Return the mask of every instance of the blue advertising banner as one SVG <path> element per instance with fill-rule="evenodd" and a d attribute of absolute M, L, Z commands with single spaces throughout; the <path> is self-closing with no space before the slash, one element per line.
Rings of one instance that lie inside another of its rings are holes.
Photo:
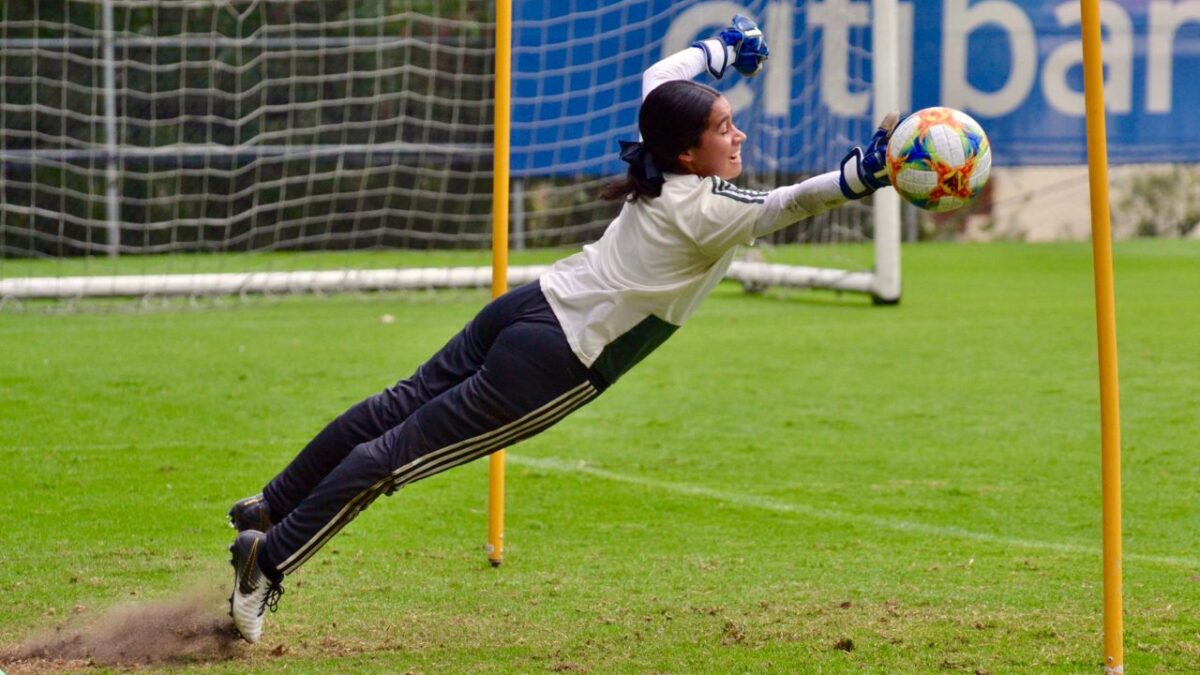
<path fill-rule="evenodd" d="M 621 171 L 616 158 L 617 139 L 635 139 L 642 72 L 657 60 L 717 31 L 737 12 L 756 18 L 764 30 L 772 54 L 764 72 L 751 80 L 732 73 L 715 85 L 731 100 L 737 124 L 751 135 L 750 165 L 755 169 L 802 172 L 830 169 L 849 146 L 865 142 L 873 126 L 870 87 L 870 0 L 775 0 L 743 3 L 719 0 L 697 2 L 572 0 L 517 0 L 514 31 L 513 171 L 518 175 Z M 899 86 L 902 111 L 943 104 L 965 110 L 982 124 L 992 141 L 995 164 L 1012 166 L 1086 163 L 1079 0 L 917 0 L 899 3 Z M 1115 163 L 1200 161 L 1200 87 L 1188 83 L 1200 75 L 1200 0 L 1102 0 L 1101 7 L 1104 40 L 1109 158 Z"/>

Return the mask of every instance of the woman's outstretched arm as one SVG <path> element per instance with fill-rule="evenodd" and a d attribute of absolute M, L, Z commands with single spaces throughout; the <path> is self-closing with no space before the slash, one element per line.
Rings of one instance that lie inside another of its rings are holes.
<path fill-rule="evenodd" d="M 854 147 L 842 161 L 839 169 L 812 177 L 800 183 L 774 189 L 766 194 L 761 211 L 753 227 L 754 237 L 762 236 L 805 218 L 820 214 L 854 199 L 860 199 L 891 183 L 886 170 L 886 148 L 892 132 L 899 122 L 899 113 L 891 113 L 883 119 L 866 149 Z"/>
<path fill-rule="evenodd" d="M 643 77 L 642 96 L 643 100 L 657 87 L 669 81 L 682 80 L 691 80 L 707 70 L 707 57 L 705 52 L 696 46 L 688 48 L 660 60 L 644 72 Z M 725 57 L 722 49 L 721 58 Z"/>
<path fill-rule="evenodd" d="M 711 38 L 696 42 L 688 48 L 665 58 L 649 68 L 643 76 L 642 100 L 658 86 L 666 82 L 676 80 L 690 80 L 706 71 L 715 79 L 721 79 L 728 68 L 732 67 L 747 76 L 752 76 L 761 70 L 769 52 L 761 31 L 754 21 L 744 16 L 734 15 L 730 25 Z"/>

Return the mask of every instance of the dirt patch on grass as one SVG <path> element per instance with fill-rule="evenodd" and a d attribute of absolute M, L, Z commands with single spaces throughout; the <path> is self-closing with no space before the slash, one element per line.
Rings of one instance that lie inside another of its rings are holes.
<path fill-rule="evenodd" d="M 190 592 L 168 600 L 120 605 L 91 618 L 85 616 L 29 638 L 20 646 L 7 650 L 0 650 L 0 663 L 8 674 L 58 672 L 96 665 L 131 666 L 226 660 L 240 655 L 243 643 L 235 633 L 222 601 L 210 593 Z"/>

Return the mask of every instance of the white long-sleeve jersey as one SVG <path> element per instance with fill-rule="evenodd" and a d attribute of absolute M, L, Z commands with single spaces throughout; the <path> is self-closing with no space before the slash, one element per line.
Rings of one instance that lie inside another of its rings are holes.
<path fill-rule="evenodd" d="M 727 272 L 738 244 L 751 244 L 754 238 L 845 203 L 835 171 L 766 192 L 742 189 L 718 177 L 666 173 L 660 196 L 627 203 L 599 240 L 557 263 L 540 280 L 541 287 L 576 355 L 611 383 L 681 326 Z M 657 63 L 643 74 L 643 98 L 663 82 L 694 77 L 708 69 L 705 51 L 691 47 Z"/>

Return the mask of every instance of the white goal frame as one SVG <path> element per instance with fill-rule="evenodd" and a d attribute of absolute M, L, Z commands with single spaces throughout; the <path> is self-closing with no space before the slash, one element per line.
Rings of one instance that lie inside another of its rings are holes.
<path fill-rule="evenodd" d="M 243 273 L 202 273 L 0 278 L 0 300 L 132 296 L 190 296 L 265 293 L 289 293 L 483 287 L 492 283 L 491 268 L 481 268 L 287 271 Z M 879 304 L 894 304 L 900 299 L 900 200 L 893 190 L 884 189 L 873 195 L 873 268 L 865 271 L 747 262 L 734 262 L 727 277 L 755 289 L 771 286 L 817 288 L 868 294 Z M 898 108 L 897 0 L 871 0 L 873 51 L 871 60 L 874 118 L 881 119 L 885 113 Z M 95 242 L 96 253 L 117 255 L 119 248 L 114 244 L 117 221 L 116 165 L 109 161 L 106 210 L 110 243 Z M 511 285 L 535 279 L 545 267 L 512 267 L 507 274 Z M 105 47 L 104 87 L 113 88 L 112 45 Z M 413 150 L 437 153 L 453 152 L 475 154 L 486 149 L 429 147 Z M 105 34 L 112 34 L 112 0 L 102 0 Z M 106 127 L 116 127 L 111 90 L 105 96 Z M 117 157 L 123 150 L 110 144 L 102 150 L 109 157 Z M 213 152 L 236 152 L 237 147 L 212 148 Z M 256 146 L 255 152 L 270 152 L 270 147 Z M 392 152 L 390 148 L 373 148 L 369 151 Z"/>

